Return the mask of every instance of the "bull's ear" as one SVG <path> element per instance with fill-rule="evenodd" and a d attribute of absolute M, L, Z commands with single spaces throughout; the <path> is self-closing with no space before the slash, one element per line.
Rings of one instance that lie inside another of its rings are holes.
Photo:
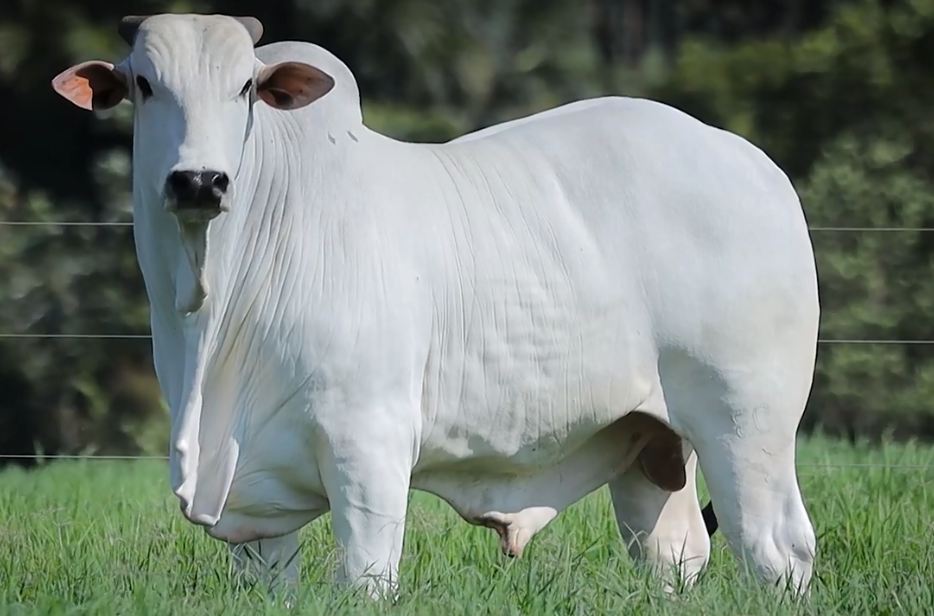
<path fill-rule="evenodd" d="M 115 71 L 112 64 L 101 61 L 87 61 L 75 65 L 67 69 L 55 77 L 52 81 L 53 89 L 64 98 L 79 107 L 88 110 L 101 110 L 113 108 L 128 96 L 128 89 L 125 79 L 121 74 Z"/>
<path fill-rule="evenodd" d="M 297 62 L 284 62 L 263 67 L 257 78 L 256 87 L 257 95 L 267 104 L 280 110 L 294 110 L 305 106 L 327 94 L 335 85 L 334 79 L 323 71 L 308 64 Z"/>

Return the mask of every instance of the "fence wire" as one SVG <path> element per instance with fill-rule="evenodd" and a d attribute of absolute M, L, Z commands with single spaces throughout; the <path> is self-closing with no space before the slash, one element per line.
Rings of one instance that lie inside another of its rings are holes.
<path fill-rule="evenodd" d="M 64 227 L 133 227 L 133 221 L 0 221 L 0 226 L 29 227 L 55 226 Z M 848 227 L 826 226 L 814 226 L 807 229 L 812 232 L 830 232 L 834 233 L 843 232 L 934 232 L 934 227 Z"/>
<path fill-rule="evenodd" d="M 169 461 L 169 456 L 147 455 L 107 455 L 65 454 L 46 455 L 36 454 L 22 455 L 12 454 L 0 454 L 0 460 L 35 460 L 40 461 L 63 460 L 125 461 Z M 934 471 L 934 464 L 900 464 L 878 463 L 796 463 L 797 468 L 830 470 L 839 469 L 873 469 L 919 471 Z M 817 473 L 807 473 L 816 475 Z"/>
<path fill-rule="evenodd" d="M 0 226 L 33 227 L 49 226 L 70 227 L 107 227 L 111 226 L 118 227 L 130 227 L 134 223 L 130 221 L 0 221 Z"/>
<path fill-rule="evenodd" d="M 148 340 L 152 339 L 152 334 L 58 334 L 0 333 L 0 339 L 144 339 Z M 860 339 L 819 339 L 818 344 L 876 345 L 934 345 L 934 340 Z"/>
<path fill-rule="evenodd" d="M 45 226 L 86 227 L 126 227 L 133 226 L 133 221 L 0 221 L 0 226 L 38 227 Z M 847 227 L 825 226 L 809 227 L 809 231 L 816 232 L 934 232 L 934 227 Z"/>

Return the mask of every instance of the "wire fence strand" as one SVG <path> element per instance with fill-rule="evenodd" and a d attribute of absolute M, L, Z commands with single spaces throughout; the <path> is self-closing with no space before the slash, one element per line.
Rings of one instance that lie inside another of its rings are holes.
<path fill-rule="evenodd" d="M 814 232 L 830 232 L 834 233 L 845 232 L 901 232 L 934 232 L 934 227 L 838 227 L 828 226 L 826 227 L 808 227 L 809 231 Z"/>
<path fill-rule="evenodd" d="M 0 226 L 29 227 L 55 226 L 64 227 L 131 227 L 134 223 L 130 221 L 56 221 L 52 222 L 48 221 L 0 221 Z"/>
<path fill-rule="evenodd" d="M 102 461 L 143 460 L 154 460 L 169 461 L 169 456 L 143 455 L 110 455 L 78 454 L 59 454 L 51 455 L 29 454 L 0 454 L 0 460 L 7 459 L 34 460 L 98 460 Z"/>
<path fill-rule="evenodd" d="M 144 460 L 169 461 L 169 456 L 147 455 L 120 455 L 66 454 L 45 455 L 35 454 L 0 454 L 0 460 L 6 459 L 33 460 L 83 460 L 106 461 L 139 461 Z M 876 469 L 926 471 L 934 471 L 934 464 L 900 464 L 878 463 L 797 463 L 796 468 L 823 469 Z"/>
<path fill-rule="evenodd" d="M 0 226 L 25 227 L 47 227 L 51 226 L 68 227 L 133 227 L 133 221 L 0 221 Z M 881 232 L 885 233 L 898 232 L 921 232 L 925 233 L 934 232 L 934 227 L 865 227 L 814 226 L 807 228 L 812 232 L 845 233 L 851 232 L 858 233 L 866 233 Z"/>
<path fill-rule="evenodd" d="M 0 333 L 0 339 L 144 339 L 148 340 L 152 339 L 152 334 L 60 334 Z M 819 338 L 816 343 L 826 345 L 840 344 L 845 345 L 934 345 L 934 340 L 886 339 L 833 339 Z"/>
<path fill-rule="evenodd" d="M 151 334 L 23 334 L 11 333 L 13 334 L 0 333 L 0 339 L 152 339 Z"/>

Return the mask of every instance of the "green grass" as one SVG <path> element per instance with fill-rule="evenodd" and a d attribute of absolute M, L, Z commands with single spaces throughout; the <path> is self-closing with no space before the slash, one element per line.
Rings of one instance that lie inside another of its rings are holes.
<path fill-rule="evenodd" d="M 719 532 L 715 537 L 710 566 L 691 592 L 667 599 L 646 576 L 634 570 L 618 536 L 605 488 L 576 504 L 535 537 L 520 560 L 501 557 L 495 532 L 466 524 L 438 500 L 423 494 L 413 494 L 402 567 L 402 594 L 396 607 L 368 603 L 332 585 L 333 563 L 329 516 L 310 525 L 303 533 L 303 584 L 295 611 L 270 603 L 258 588 L 234 590 L 229 582 L 226 548 L 183 520 L 167 487 L 167 473 L 162 462 L 60 462 L 37 472 L 0 472 L 0 614 L 128 614 L 189 615 L 394 613 L 451 616 L 462 614 L 691 614 L 718 615 L 807 613 L 825 615 L 932 614 L 934 604 L 934 448 L 888 445 L 880 449 L 856 448 L 826 440 L 803 442 L 799 456 L 801 482 L 819 539 L 817 572 L 809 601 L 797 605 L 742 580 Z M 890 467 L 818 468 L 813 464 L 884 464 Z"/>

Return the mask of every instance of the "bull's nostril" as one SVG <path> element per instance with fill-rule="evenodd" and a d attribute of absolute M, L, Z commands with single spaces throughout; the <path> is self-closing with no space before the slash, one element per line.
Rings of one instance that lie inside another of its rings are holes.
<path fill-rule="evenodd" d="M 166 179 L 165 191 L 166 195 L 173 203 L 173 209 L 182 210 L 213 210 L 219 208 L 231 184 L 229 176 L 223 171 L 209 170 L 193 171 L 179 170 L 170 172 Z"/>
<path fill-rule="evenodd" d="M 198 171 L 178 170 L 170 172 L 166 179 L 165 194 L 169 200 L 168 207 L 175 212 L 182 211 L 219 214 L 223 209 L 223 201 L 230 186 L 230 178 L 225 172 L 207 169 Z"/>
<path fill-rule="evenodd" d="M 211 183 L 213 187 L 221 193 L 226 193 L 227 189 L 228 191 L 230 181 L 228 175 L 225 173 L 217 173 L 212 179 Z"/>
<path fill-rule="evenodd" d="M 197 190 L 198 186 L 197 178 L 195 173 L 188 171 L 174 171 L 168 175 L 166 183 L 167 191 L 172 196 L 179 200 L 183 200 L 191 198 Z"/>

